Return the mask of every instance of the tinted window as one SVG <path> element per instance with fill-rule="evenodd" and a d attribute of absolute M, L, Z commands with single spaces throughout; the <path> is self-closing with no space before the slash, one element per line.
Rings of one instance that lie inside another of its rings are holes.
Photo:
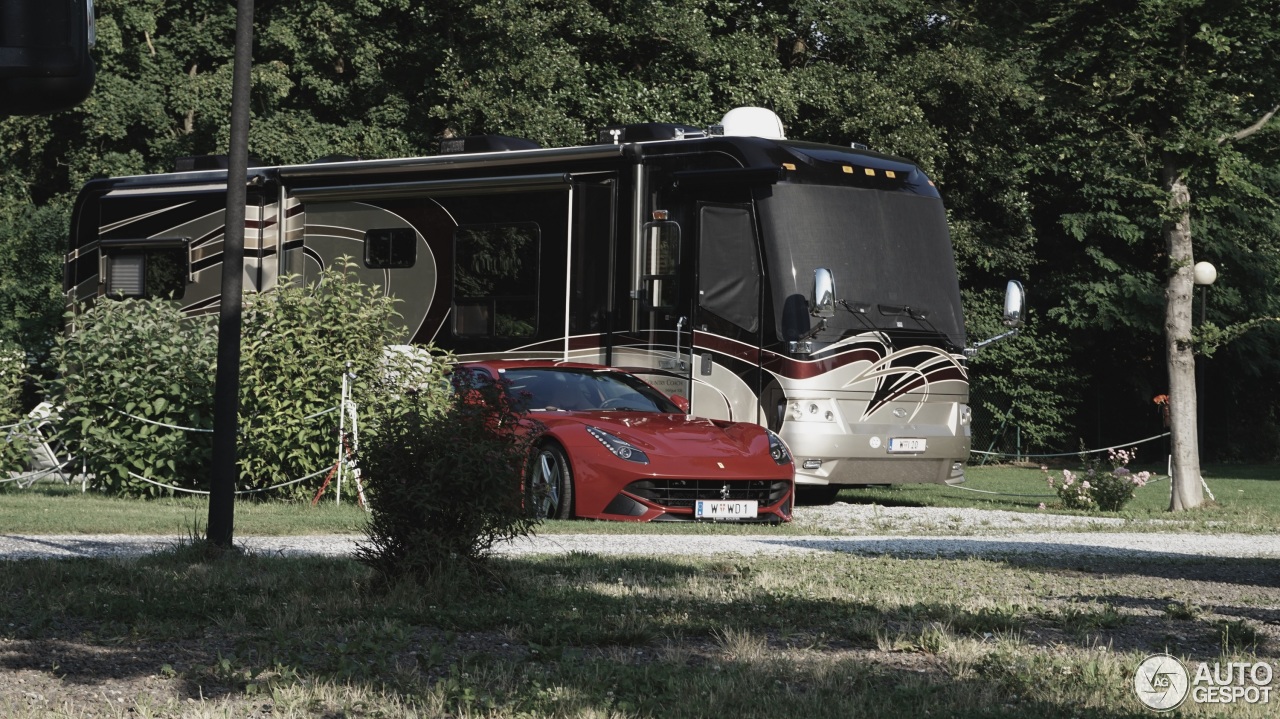
<path fill-rule="evenodd" d="M 680 253 L 680 226 L 673 222 L 656 222 L 645 225 L 644 257 L 641 275 L 646 299 L 651 310 L 670 310 L 675 308 L 678 303 L 678 277 Z"/>
<path fill-rule="evenodd" d="M 532 337 L 537 329 L 539 259 L 539 232 L 536 224 L 523 224 L 457 228 L 455 232 L 453 326 L 456 335 L 466 337 L 490 337 L 511 338 Z"/>
<path fill-rule="evenodd" d="M 366 231 L 364 241 L 364 261 L 366 266 L 373 269 L 413 267 L 416 261 L 417 237 L 415 229 L 403 228 L 379 228 Z"/>
<path fill-rule="evenodd" d="M 189 254 L 185 246 L 141 250 L 137 249 L 108 251 L 106 255 L 107 274 L 105 278 L 107 295 L 115 297 L 183 299 L 189 275 Z"/>

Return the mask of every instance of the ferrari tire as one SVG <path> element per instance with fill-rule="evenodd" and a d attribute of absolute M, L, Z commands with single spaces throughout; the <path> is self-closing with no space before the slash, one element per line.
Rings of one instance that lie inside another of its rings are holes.
<path fill-rule="evenodd" d="M 572 469 L 564 450 L 556 443 L 549 442 L 538 448 L 533 464 L 530 485 L 532 498 L 537 516 L 541 519 L 569 519 L 573 517 L 574 483 Z"/>

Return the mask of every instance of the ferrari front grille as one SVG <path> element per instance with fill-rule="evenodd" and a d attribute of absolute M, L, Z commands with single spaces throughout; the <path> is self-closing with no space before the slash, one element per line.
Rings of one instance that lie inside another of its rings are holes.
<path fill-rule="evenodd" d="M 790 484 L 787 480 L 736 480 L 686 479 L 637 480 L 626 486 L 625 491 L 655 504 L 667 507 L 693 507 L 696 500 L 756 500 L 762 508 L 771 505 L 782 499 L 788 491 Z"/>

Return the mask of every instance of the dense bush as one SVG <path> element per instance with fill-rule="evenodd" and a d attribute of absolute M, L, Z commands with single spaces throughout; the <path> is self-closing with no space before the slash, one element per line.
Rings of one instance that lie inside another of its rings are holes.
<path fill-rule="evenodd" d="M 524 496 L 521 479 L 530 461 L 533 431 L 519 427 L 519 417 L 492 383 L 478 382 L 474 391 L 443 404 L 429 392 L 413 392 L 380 419 L 376 438 L 359 455 L 368 480 L 370 521 L 366 528 L 367 542 L 358 547 L 357 558 L 387 578 L 408 577 L 424 580 L 462 565 L 476 568 L 496 542 L 530 534 L 536 524 L 534 497 Z"/>
<path fill-rule="evenodd" d="M 12 471 L 21 471 L 26 468 L 27 450 L 27 425 L 21 399 L 28 374 L 25 353 L 18 348 L 0 346 L 0 428 L 0 474 L 5 475 Z M 8 476 L 0 476 L 2 480 Z"/>
<path fill-rule="evenodd" d="M 96 488 L 118 494 L 151 495 L 168 491 L 139 477 L 186 489 L 204 489 L 208 486 L 217 337 L 213 316 L 186 317 L 172 301 L 127 299 L 95 302 L 73 318 L 73 330 L 57 341 L 53 353 L 55 376 L 46 386 L 48 399 L 60 407 L 62 439 L 70 451 L 84 460 Z M 338 416 L 343 372 L 349 372 L 351 393 L 362 423 L 398 397 L 395 387 L 430 382 L 432 368 L 403 353 L 386 354 L 385 346 L 396 337 L 394 300 L 356 279 L 350 263 L 345 259 L 322 272 L 316 283 L 286 281 L 274 292 L 248 297 L 243 318 L 238 491 L 264 489 L 323 471 L 338 458 Z M 275 495 L 310 496 L 323 480 L 323 473 L 310 480 L 280 488 Z"/>
<path fill-rule="evenodd" d="M 98 302 L 72 318 L 73 330 L 58 339 L 52 353 L 54 374 L 46 383 L 47 399 L 58 407 L 60 435 L 66 449 L 82 460 L 96 488 L 118 494 L 155 495 L 168 491 L 136 478 L 145 477 L 186 488 L 207 486 L 211 445 L 212 405 L 216 333 L 211 317 L 185 317 L 176 302 L 127 299 Z"/>
<path fill-rule="evenodd" d="M 338 412 L 319 413 L 336 408 L 340 402 L 343 372 L 349 372 L 351 395 L 362 418 L 376 413 L 394 393 L 385 391 L 386 362 L 402 361 L 402 355 L 387 355 L 385 348 L 396 338 L 394 300 L 376 287 L 364 284 L 355 277 L 353 264 L 344 257 L 321 274 L 317 283 L 288 280 L 273 292 L 249 297 L 243 318 L 240 421 L 242 437 L 239 447 L 240 489 L 263 489 L 315 473 L 337 459 Z M 285 494 L 302 495 L 314 492 L 318 481 L 297 483 L 284 490 Z"/>

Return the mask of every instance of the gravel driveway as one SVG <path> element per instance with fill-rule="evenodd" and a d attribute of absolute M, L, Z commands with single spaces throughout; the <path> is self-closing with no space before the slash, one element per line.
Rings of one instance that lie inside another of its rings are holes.
<path fill-rule="evenodd" d="M 1155 558 L 1170 557 L 1280 558 L 1280 537 L 1272 535 L 1198 534 L 1158 531 L 1160 526 L 1132 524 L 1120 519 L 966 509 L 885 507 L 838 503 L 829 507 L 798 507 L 793 527 L 805 534 L 770 533 L 767 528 L 755 535 L 661 534 L 658 526 L 652 534 L 545 534 L 500 546 L 497 552 L 509 555 L 548 554 L 579 552 L 621 555 L 744 555 L 831 552 L 925 556 L 1044 554 L 1096 555 Z M 132 556 L 168 547 L 184 540 L 174 537 L 119 535 L 55 536 L 0 534 L 0 559 Z M 255 553 L 351 555 L 360 536 L 237 537 L 236 544 Z"/>

